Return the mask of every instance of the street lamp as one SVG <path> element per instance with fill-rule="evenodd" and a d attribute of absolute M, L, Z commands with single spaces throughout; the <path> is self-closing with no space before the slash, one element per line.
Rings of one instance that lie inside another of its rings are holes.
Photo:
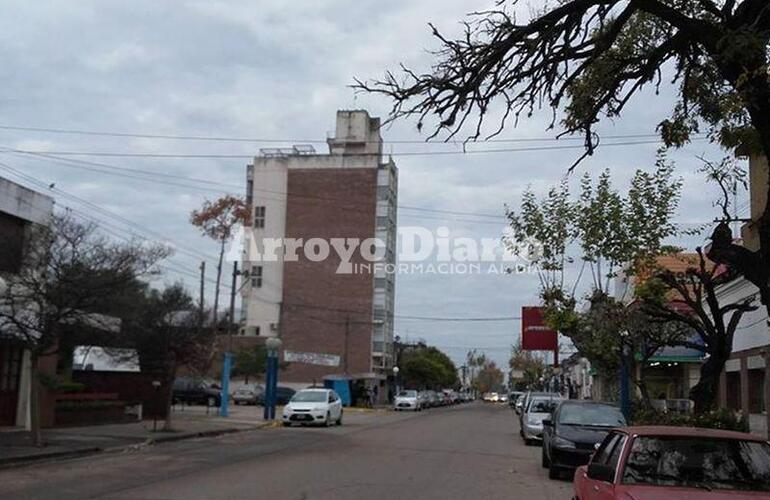
<path fill-rule="evenodd" d="M 280 339 L 276 337 L 272 337 L 265 340 L 265 345 L 267 352 L 267 364 L 264 403 L 264 413 L 263 415 L 265 420 L 271 420 L 275 418 L 276 395 L 278 367 L 278 356 L 282 343 Z"/>
<path fill-rule="evenodd" d="M 400 370 L 398 366 L 394 366 L 392 370 L 393 371 L 394 379 L 395 390 L 395 394 L 398 395 L 399 390 L 398 385 L 398 375 Z"/>

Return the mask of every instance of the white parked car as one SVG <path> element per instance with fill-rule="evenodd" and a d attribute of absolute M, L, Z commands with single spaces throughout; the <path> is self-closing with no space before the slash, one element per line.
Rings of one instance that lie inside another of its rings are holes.
<path fill-rule="evenodd" d="M 394 406 L 394 410 L 399 411 L 405 410 L 418 411 L 422 410 L 421 402 L 417 390 L 403 390 L 395 397 Z"/>
<path fill-rule="evenodd" d="M 288 426 L 295 423 L 300 424 L 318 424 L 328 426 L 333 424 L 342 425 L 343 411 L 341 399 L 335 391 L 328 389 L 304 389 L 295 393 L 283 410 L 283 425 Z"/>

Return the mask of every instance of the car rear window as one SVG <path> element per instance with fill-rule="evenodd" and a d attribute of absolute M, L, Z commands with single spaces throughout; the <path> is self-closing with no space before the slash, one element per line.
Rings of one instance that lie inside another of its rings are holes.
<path fill-rule="evenodd" d="M 625 484 L 646 484 L 664 486 L 700 487 L 710 489 L 726 489 L 770 491 L 770 447 L 767 443 L 733 439 L 706 439 L 695 437 L 666 436 L 654 437 L 642 436 L 634 439 L 622 478 Z"/>

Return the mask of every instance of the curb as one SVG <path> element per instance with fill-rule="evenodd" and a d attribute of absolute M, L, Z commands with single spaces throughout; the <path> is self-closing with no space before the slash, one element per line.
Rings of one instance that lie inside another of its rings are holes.
<path fill-rule="evenodd" d="M 0 470 L 13 468 L 35 463 L 68 458 L 73 458 L 100 453 L 102 449 L 98 447 L 89 447 L 80 449 L 68 450 L 18 457 L 0 458 Z"/>
<path fill-rule="evenodd" d="M 219 436 L 259 430 L 271 426 L 273 422 L 265 422 L 253 427 L 215 429 L 195 432 L 184 432 L 174 435 L 147 438 L 143 441 L 130 444 L 104 448 L 98 447 L 92 447 L 70 450 L 66 450 L 19 457 L 0 458 L 0 470 L 19 467 L 58 460 L 83 457 L 103 453 L 118 453 L 133 450 L 137 450 L 149 446 L 186 440 Z"/>

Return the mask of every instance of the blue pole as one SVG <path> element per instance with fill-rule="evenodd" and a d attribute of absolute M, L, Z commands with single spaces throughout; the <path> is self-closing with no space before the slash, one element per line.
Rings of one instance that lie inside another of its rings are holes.
<path fill-rule="evenodd" d="M 263 400 L 264 407 L 263 410 L 263 417 L 266 421 L 270 419 L 270 407 L 272 387 L 272 377 L 271 362 L 272 356 L 268 352 L 267 360 L 265 384 L 265 390 Z"/>
<path fill-rule="evenodd" d="M 273 353 L 270 359 L 271 381 L 271 390 L 270 413 L 270 418 L 271 420 L 275 419 L 275 413 L 277 401 L 277 370 L 278 364 L 277 353 Z"/>
<path fill-rule="evenodd" d="M 630 401 L 629 376 L 627 364 L 624 359 L 621 363 L 620 376 L 620 400 L 621 410 L 626 419 L 630 420 Z"/>
<path fill-rule="evenodd" d="M 229 385 L 232 360 L 232 354 L 229 352 L 225 352 L 224 356 L 220 401 L 220 416 L 224 417 L 228 417 L 229 397 Z"/>

